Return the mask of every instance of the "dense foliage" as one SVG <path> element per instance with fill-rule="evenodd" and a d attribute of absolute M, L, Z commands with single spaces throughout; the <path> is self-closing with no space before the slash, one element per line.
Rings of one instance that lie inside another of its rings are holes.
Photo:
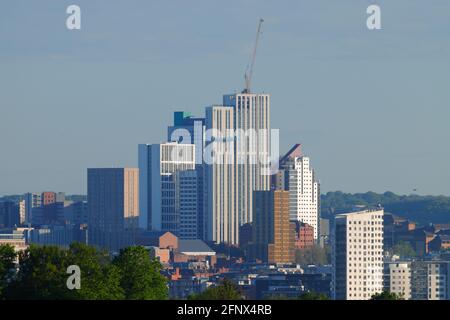
<path fill-rule="evenodd" d="M 315 264 L 313 265 L 326 265 L 330 263 L 331 257 L 331 252 L 329 247 L 327 246 L 323 248 L 318 245 L 313 245 L 312 247 L 303 249 L 296 249 L 295 253 L 295 257 L 296 263 L 303 266 Z"/>
<path fill-rule="evenodd" d="M 409 242 L 401 241 L 399 242 L 393 246 L 391 250 L 393 254 L 397 255 L 401 257 L 415 257 L 417 253 L 415 251 Z"/>
<path fill-rule="evenodd" d="M 327 295 L 319 293 L 313 292 L 308 292 L 303 294 L 298 297 L 298 300 L 329 300 L 329 298 Z"/>
<path fill-rule="evenodd" d="M 392 293 L 388 291 L 383 291 L 382 293 L 378 293 L 374 294 L 371 298 L 371 300 L 404 300 L 402 297 L 395 293 Z"/>
<path fill-rule="evenodd" d="M 380 194 L 372 192 L 352 194 L 338 191 L 336 192 L 329 192 L 321 196 L 321 208 L 323 217 L 330 217 L 336 214 L 348 212 L 356 205 L 373 206 L 382 205 L 386 211 L 404 217 L 422 224 L 437 223 L 445 223 L 450 222 L 450 197 L 442 196 L 397 195 L 391 192 L 387 192 Z"/>
<path fill-rule="evenodd" d="M 19 252 L 17 269 L 11 261 L 11 250 L 6 246 L 0 246 L 0 288 L 4 288 L 0 292 L 0 299 L 71 299 L 87 299 L 91 300 L 120 299 L 166 299 L 168 295 L 166 280 L 160 273 L 161 266 L 158 262 L 150 259 L 148 252 L 142 247 L 132 247 L 124 249 L 113 261 L 107 253 L 86 245 L 74 242 L 67 250 L 54 246 L 43 246 L 31 245 L 27 250 Z M 75 265 L 79 267 L 81 272 L 81 284 L 80 289 L 69 290 L 67 286 L 68 275 L 67 266 Z"/>

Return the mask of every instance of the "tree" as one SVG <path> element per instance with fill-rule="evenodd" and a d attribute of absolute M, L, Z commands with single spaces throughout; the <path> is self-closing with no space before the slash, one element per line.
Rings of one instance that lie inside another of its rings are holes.
<path fill-rule="evenodd" d="M 371 298 L 371 300 L 404 300 L 401 296 L 396 294 L 397 293 L 392 293 L 388 291 L 382 291 L 384 292 L 374 294 Z"/>
<path fill-rule="evenodd" d="M 15 272 L 15 260 L 17 256 L 13 246 L 7 245 L 0 245 L 0 298 L 4 297 L 3 296 L 3 292 L 10 283 Z"/>
<path fill-rule="evenodd" d="M 66 269 L 68 258 L 67 252 L 54 246 L 41 246 L 31 245 L 26 250 L 19 252 L 19 271 L 13 281 L 8 288 L 7 298 L 18 299 L 71 299 L 73 296 L 73 292 L 67 289 L 66 282 L 67 278 Z"/>
<path fill-rule="evenodd" d="M 135 300 L 160 300 L 168 298 L 168 290 L 166 278 L 160 273 L 161 267 L 160 261 L 150 259 L 148 251 L 143 246 L 133 246 L 121 250 L 119 255 L 113 260 L 113 265 L 117 267 L 121 275 L 121 287 L 123 288 L 126 299 Z"/>
<path fill-rule="evenodd" d="M 329 263 L 330 257 L 329 258 L 330 253 L 328 247 L 323 248 L 318 245 L 313 245 L 312 247 L 303 249 L 296 249 L 296 263 L 302 265 L 308 265 L 312 264 L 317 265 L 325 265 Z"/>
<path fill-rule="evenodd" d="M 392 250 L 393 254 L 398 255 L 401 257 L 415 257 L 416 255 L 416 253 L 410 243 L 403 241 L 401 241 L 392 247 Z"/>
<path fill-rule="evenodd" d="M 19 253 L 19 270 L 16 276 L 8 288 L 6 297 L 10 299 L 62 299 L 66 300 L 79 299 L 93 300 L 98 299 L 124 299 L 123 290 L 120 286 L 121 275 L 117 267 L 111 265 L 108 255 L 98 251 L 93 247 L 79 243 L 73 243 L 68 250 L 54 246 L 42 246 L 32 245 L 27 249 Z M 67 286 L 67 279 L 71 275 L 67 273 L 67 269 L 71 264 L 79 267 L 81 271 L 81 288 L 70 290 Z"/>
<path fill-rule="evenodd" d="M 236 285 L 228 279 L 224 279 L 220 285 L 206 289 L 206 290 L 199 294 L 192 295 L 187 298 L 190 300 L 242 300 L 242 295 Z"/>
<path fill-rule="evenodd" d="M 308 292 L 303 294 L 298 297 L 298 300 L 329 300 L 329 298 L 327 295 L 319 293 L 313 292 Z"/>
<path fill-rule="evenodd" d="M 119 270 L 116 266 L 110 264 L 110 258 L 108 253 L 99 251 L 93 247 L 80 243 L 74 243 L 70 245 L 68 253 L 68 261 L 69 265 L 78 265 L 81 271 L 81 286 L 80 290 L 73 290 L 74 298 L 78 299 L 95 300 L 99 299 L 104 300 L 124 299 L 124 290 L 120 287 L 121 278 L 121 274 Z"/>

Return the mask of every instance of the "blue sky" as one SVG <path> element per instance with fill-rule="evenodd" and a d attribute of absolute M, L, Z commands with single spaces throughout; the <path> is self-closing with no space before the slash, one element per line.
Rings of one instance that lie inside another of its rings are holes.
<path fill-rule="evenodd" d="M 450 179 L 449 121 L 450 81 L 450 2 L 443 0 L 358 1 L 354 0 L 230 1 L 156 1 L 45 0 L 36 1 L 4 0 L 0 5 L 0 195 L 47 190 L 82 193 L 86 191 L 86 167 L 137 166 L 137 144 L 162 142 L 174 110 L 185 110 L 202 116 L 205 106 L 221 102 L 221 95 L 242 89 L 244 72 L 253 43 L 259 17 L 265 18 L 254 74 L 253 89 L 272 95 L 272 127 L 281 129 L 281 150 L 286 151 L 293 143 L 302 143 L 322 183 L 322 191 L 339 190 L 351 192 L 390 191 L 409 194 L 416 188 L 420 194 L 450 194 L 448 183 Z M 69 4 L 78 4 L 82 11 L 82 30 L 69 32 L 65 27 L 66 9 Z M 380 5 L 382 12 L 382 30 L 370 31 L 366 28 L 366 7 L 373 3 Z"/>

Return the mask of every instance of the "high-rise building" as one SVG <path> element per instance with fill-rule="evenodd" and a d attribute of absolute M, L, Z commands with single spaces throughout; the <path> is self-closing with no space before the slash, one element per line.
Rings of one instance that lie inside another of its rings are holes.
<path fill-rule="evenodd" d="M 289 221 L 289 192 L 282 190 L 271 190 L 269 191 L 254 191 L 253 220 L 253 244 L 252 255 L 256 258 L 268 263 L 293 263 L 295 259 L 295 224 Z"/>
<path fill-rule="evenodd" d="M 374 209 L 344 214 L 340 214 L 335 216 L 332 238 L 333 284 L 333 298 L 340 300 L 366 300 L 371 298 L 374 294 L 383 292 L 383 209 Z"/>
<path fill-rule="evenodd" d="M 139 209 L 139 173 L 137 168 L 98 168 L 94 169 L 88 169 L 88 213 L 89 235 L 89 243 L 96 246 L 114 251 L 133 244 L 138 225 Z"/>
<path fill-rule="evenodd" d="M 260 190 L 270 190 L 270 99 L 270 95 L 266 94 L 242 93 L 223 95 L 223 105 L 233 107 L 233 126 L 235 130 L 235 142 L 234 146 L 235 162 L 234 168 L 235 174 L 235 194 L 234 198 L 239 225 L 252 222 L 253 202 L 253 191 Z"/>
<path fill-rule="evenodd" d="M 427 261 L 411 261 L 411 300 L 450 300 L 450 261 L 431 260 Z"/>
<path fill-rule="evenodd" d="M 19 207 L 15 202 L 11 201 L 0 201 L 0 228 L 10 228 L 16 226 L 20 224 L 20 214 Z"/>
<path fill-rule="evenodd" d="M 157 231 L 169 231 L 178 235 L 179 227 L 179 217 L 176 210 L 175 185 L 173 174 L 178 171 L 191 170 L 195 169 L 195 145 L 191 144 L 182 144 L 175 142 L 169 142 L 158 144 L 139 144 L 140 193 L 140 209 L 141 215 L 139 221 L 140 228 Z"/>
<path fill-rule="evenodd" d="M 206 125 L 207 131 L 205 153 L 204 151 L 205 173 L 205 239 L 219 243 L 238 244 L 239 240 L 239 218 L 237 214 L 236 196 L 235 192 L 236 188 L 234 157 L 234 111 L 232 107 L 220 106 L 211 106 L 206 108 Z"/>
<path fill-rule="evenodd" d="M 197 165 L 201 165 L 203 162 L 203 152 L 205 145 L 205 118 L 193 117 L 190 113 L 184 112 L 174 112 L 173 125 L 168 127 L 168 134 L 167 141 L 172 142 L 176 142 L 184 144 L 195 144 L 195 159 Z"/>
<path fill-rule="evenodd" d="M 310 161 L 309 157 L 303 156 L 300 144 L 295 144 L 289 151 L 280 161 L 280 171 L 275 175 L 276 179 L 275 184 L 277 189 L 289 190 L 290 196 L 290 214 L 291 220 L 304 222 L 308 224 L 314 228 L 314 239 L 317 241 L 319 233 L 320 199 L 320 185 L 315 176 L 314 170 L 310 167 Z"/>
<path fill-rule="evenodd" d="M 179 218 L 179 224 L 178 233 L 180 239 L 189 240 L 201 239 L 203 235 L 203 177 L 201 174 L 202 170 L 186 170 L 184 171 L 178 171 L 174 173 L 175 191 L 175 210 Z"/>
<path fill-rule="evenodd" d="M 25 222 L 28 223 L 32 223 L 33 219 L 33 209 L 41 207 L 42 203 L 41 194 L 39 193 L 26 193 L 24 197 L 25 201 Z"/>
<path fill-rule="evenodd" d="M 23 200 L 20 200 L 18 206 L 19 204 L 19 216 L 20 224 L 24 224 L 26 220 L 26 202 L 23 198 Z"/>

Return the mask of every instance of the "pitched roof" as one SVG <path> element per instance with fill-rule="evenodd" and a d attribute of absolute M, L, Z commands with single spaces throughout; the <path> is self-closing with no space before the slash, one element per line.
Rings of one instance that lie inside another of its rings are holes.
<path fill-rule="evenodd" d="M 178 251 L 184 253 L 206 253 L 209 255 L 214 255 L 215 253 L 206 243 L 201 240 L 196 239 L 198 240 L 179 240 L 178 247 Z"/>

